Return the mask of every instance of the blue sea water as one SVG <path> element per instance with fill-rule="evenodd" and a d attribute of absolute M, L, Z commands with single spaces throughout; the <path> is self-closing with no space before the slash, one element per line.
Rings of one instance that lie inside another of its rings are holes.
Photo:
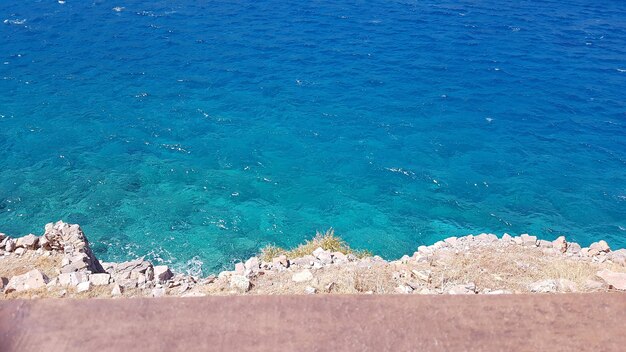
<path fill-rule="evenodd" d="M 4 1 L 0 2 L 0 230 L 12 235 L 41 234 L 45 223 L 60 219 L 81 224 L 101 260 L 125 260 L 141 255 L 195 271 L 214 272 L 252 254 L 268 243 L 290 247 L 331 226 L 354 247 L 366 248 L 391 259 L 445 237 L 484 232 L 518 234 L 528 232 L 549 239 L 562 234 L 584 245 L 602 238 L 615 247 L 626 247 L 626 2 L 570 0 L 558 1 L 469 0 L 453 1 L 340 0 L 334 1 L 151 1 Z"/>

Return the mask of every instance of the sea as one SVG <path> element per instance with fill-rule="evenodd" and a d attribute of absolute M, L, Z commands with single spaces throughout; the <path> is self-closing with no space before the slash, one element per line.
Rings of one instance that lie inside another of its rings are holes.
<path fill-rule="evenodd" d="M 626 3 L 622 0 L 455 0 L 212 1 L 172 0 L 4 0 L 0 2 L 0 231 L 13 236 L 43 233 L 44 224 L 59 220 L 81 224 L 97 256 L 104 261 L 125 261 L 139 256 L 195 274 L 212 274 L 256 253 L 268 243 L 290 248 L 330 228 L 352 246 L 392 260 L 447 237 L 484 233 L 532 234 L 550 240 L 562 235 L 585 246 L 604 238 L 613 248 L 626 246 Z"/>

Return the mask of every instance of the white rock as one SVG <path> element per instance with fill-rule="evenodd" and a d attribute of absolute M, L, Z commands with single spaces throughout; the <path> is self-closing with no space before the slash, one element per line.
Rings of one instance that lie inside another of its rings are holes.
<path fill-rule="evenodd" d="M 6 240 L 5 247 L 5 251 L 8 252 L 12 252 L 15 250 L 16 246 L 16 241 L 13 239 L 9 238 Z"/>
<path fill-rule="evenodd" d="M 77 293 L 89 291 L 91 287 L 91 283 L 89 281 L 85 281 L 80 283 L 76 286 Z"/>
<path fill-rule="evenodd" d="M 598 271 L 596 275 L 606 282 L 609 286 L 618 290 L 626 290 L 626 273 L 615 272 L 605 269 L 606 270 Z"/>
<path fill-rule="evenodd" d="M 248 271 L 255 272 L 259 270 L 260 263 L 258 258 L 256 257 L 251 257 L 246 261 L 244 265 L 247 272 Z"/>
<path fill-rule="evenodd" d="M 304 270 L 299 272 L 292 275 L 292 280 L 295 282 L 305 282 L 309 281 L 313 279 L 313 275 L 310 270 L 306 269 Z"/>
<path fill-rule="evenodd" d="M 122 287 L 118 284 L 114 284 L 112 291 L 111 290 L 111 295 L 114 296 L 121 296 L 122 294 Z"/>
<path fill-rule="evenodd" d="M 315 294 L 317 291 L 317 289 L 311 286 L 307 286 L 305 289 L 305 294 Z"/>
<path fill-rule="evenodd" d="M 34 269 L 24 274 L 12 277 L 9 281 L 5 290 L 5 292 L 9 292 L 16 291 L 18 292 L 33 289 L 37 289 L 43 287 L 47 284 L 48 280 L 47 276 L 37 269 Z"/>
<path fill-rule="evenodd" d="M 153 290 L 152 288 L 151 295 L 153 297 L 163 297 L 166 295 L 166 291 L 165 288 L 154 288 Z"/>
<path fill-rule="evenodd" d="M 89 275 L 89 281 L 95 286 L 97 286 L 108 285 L 110 280 L 110 274 L 106 273 L 98 273 L 94 274 Z"/>
<path fill-rule="evenodd" d="M 530 284 L 528 287 L 531 292 L 544 293 L 558 292 L 559 285 L 558 281 L 554 280 L 542 280 Z"/>
<path fill-rule="evenodd" d="M 25 253 L 26 249 L 22 247 L 18 247 L 20 248 L 15 249 L 14 253 L 19 256 L 23 255 Z"/>
<path fill-rule="evenodd" d="M 38 237 L 32 234 L 28 235 L 17 239 L 17 244 L 16 242 L 17 247 L 22 247 L 28 249 L 36 249 L 36 248 L 38 241 Z"/>
<path fill-rule="evenodd" d="M 167 265 L 159 265 L 154 267 L 154 278 L 157 282 L 162 283 L 168 280 L 173 277 L 173 273 L 172 273 Z"/>
<path fill-rule="evenodd" d="M 249 291 L 251 287 L 251 283 L 249 279 L 245 276 L 241 275 L 232 275 L 230 278 L 230 287 L 235 289 L 241 292 L 247 292 Z"/>

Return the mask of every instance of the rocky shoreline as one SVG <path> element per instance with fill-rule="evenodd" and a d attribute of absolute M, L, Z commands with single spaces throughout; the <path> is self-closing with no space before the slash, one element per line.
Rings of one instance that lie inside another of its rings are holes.
<path fill-rule="evenodd" d="M 561 237 L 553 241 L 547 241 L 525 234 L 513 237 L 505 233 L 501 238 L 491 234 L 448 238 L 429 246 L 419 246 L 412 256 L 406 255 L 399 260 L 387 261 L 377 256 L 359 258 L 352 254 L 326 250 L 320 247 L 301 257 L 289 258 L 283 254 L 266 261 L 254 256 L 243 263 L 236 263 L 234 270 L 202 278 L 174 272 L 166 265 L 155 265 L 141 258 L 121 263 L 100 262 L 93 253 L 80 225 L 59 222 L 47 224 L 43 235 L 36 236 L 32 234 L 19 238 L 12 238 L 0 233 L 0 296 L 5 299 L 21 298 L 70 297 L 84 298 L 95 297 L 141 297 L 225 295 L 234 294 L 320 294 L 325 293 L 362 294 L 491 294 L 626 291 L 626 249 L 612 250 L 604 240 L 584 248 Z"/>

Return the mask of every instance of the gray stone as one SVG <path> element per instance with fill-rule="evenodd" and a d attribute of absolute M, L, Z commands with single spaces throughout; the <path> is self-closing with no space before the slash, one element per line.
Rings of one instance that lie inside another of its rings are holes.
<path fill-rule="evenodd" d="M 292 275 L 292 280 L 295 282 L 305 282 L 309 281 L 313 279 L 313 275 L 310 270 L 305 269 L 305 270 L 299 272 Z"/>
<path fill-rule="evenodd" d="M 607 257 L 613 262 L 619 264 L 623 266 L 626 266 L 626 249 L 622 249 L 624 248 L 608 253 Z"/>
<path fill-rule="evenodd" d="M 250 280 L 246 277 L 242 275 L 232 275 L 230 278 L 230 287 L 235 289 L 239 291 L 240 292 L 248 292 L 251 288 L 251 284 Z"/>
<path fill-rule="evenodd" d="M 559 288 L 559 284 L 558 281 L 554 280 L 542 280 L 530 284 L 528 287 L 531 292 L 544 293 L 548 293 L 557 292 Z"/>
<path fill-rule="evenodd" d="M 317 291 L 317 289 L 311 286 L 307 286 L 305 289 L 305 294 L 315 294 Z"/>
<path fill-rule="evenodd" d="M 110 274 L 106 273 L 98 273 L 94 274 L 89 275 L 89 281 L 95 286 L 99 286 L 108 285 L 110 281 Z"/>
<path fill-rule="evenodd" d="M 6 285 L 5 292 L 10 292 L 15 291 L 19 292 L 33 289 L 37 289 L 43 287 L 47 284 L 48 280 L 47 276 L 37 269 L 34 269 L 24 274 L 15 276 L 10 279 Z"/>
<path fill-rule="evenodd" d="M 172 273 L 167 265 L 159 265 L 154 267 L 154 278 L 157 282 L 161 283 L 165 282 L 173 277 L 173 273 Z"/>
<path fill-rule="evenodd" d="M 17 241 L 16 246 L 28 249 L 36 249 L 38 241 L 38 237 L 32 234 L 28 235 L 17 239 Z"/>
<path fill-rule="evenodd" d="M 272 259 L 272 262 L 275 267 L 279 267 L 288 268 L 290 263 L 286 256 L 287 255 L 281 255 L 277 257 Z"/>
<path fill-rule="evenodd" d="M 606 270 L 598 271 L 596 275 L 606 282 L 610 287 L 619 290 L 626 290 L 626 273 L 615 272 L 605 269 Z"/>
<path fill-rule="evenodd" d="M 18 247 L 20 248 L 15 249 L 14 253 L 19 256 L 23 255 L 25 253 L 26 249 L 22 247 Z"/>

